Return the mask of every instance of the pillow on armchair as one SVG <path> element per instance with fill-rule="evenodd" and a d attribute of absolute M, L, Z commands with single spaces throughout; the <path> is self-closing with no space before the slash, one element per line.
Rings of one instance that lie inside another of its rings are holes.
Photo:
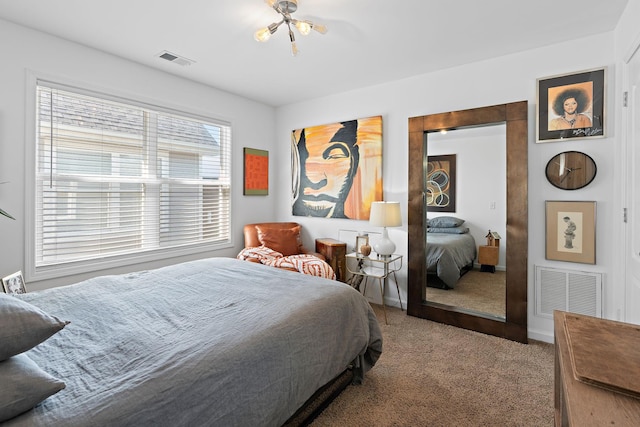
<path fill-rule="evenodd" d="M 301 241 L 300 232 L 301 228 L 299 225 L 288 229 L 284 228 L 274 228 L 260 225 L 256 225 L 259 240 L 262 245 L 275 251 L 279 252 L 284 256 L 296 255 L 304 252 Z"/>
<path fill-rule="evenodd" d="M 310 251 L 302 245 L 302 241 L 301 232 L 302 226 L 295 222 L 267 222 L 261 223 L 246 224 L 243 229 L 245 248 L 237 256 L 239 259 L 271 265 L 277 268 L 294 271 L 300 271 L 304 270 L 288 263 L 280 265 L 274 261 L 273 254 L 284 257 L 288 257 L 305 254 L 311 255 L 323 261 L 326 259 L 322 254 Z"/>
<path fill-rule="evenodd" d="M 283 256 L 287 256 L 301 254 L 311 254 L 325 261 L 325 257 L 321 254 L 303 247 L 301 234 L 302 226 L 296 222 L 265 222 L 259 223 L 245 224 L 243 231 L 244 235 L 244 245 L 245 249 L 263 246 L 281 253 Z"/>

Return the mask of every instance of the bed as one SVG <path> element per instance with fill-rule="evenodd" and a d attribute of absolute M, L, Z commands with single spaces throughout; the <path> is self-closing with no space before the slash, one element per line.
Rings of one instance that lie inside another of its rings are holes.
<path fill-rule="evenodd" d="M 469 228 L 463 225 L 465 221 L 455 217 L 443 216 L 428 220 L 426 251 L 427 273 L 437 277 L 438 280 L 431 280 L 427 276 L 427 286 L 448 289 L 454 288 L 457 282 L 462 275 L 473 268 L 473 264 L 477 254 L 477 246 L 474 238 L 469 232 Z"/>
<path fill-rule="evenodd" d="M 376 317 L 365 297 L 344 283 L 229 258 L 210 258 L 142 272 L 94 278 L 77 284 L 4 298 L 16 298 L 69 323 L 45 341 L 24 353 L 44 371 L 66 384 L 65 388 L 49 397 L 36 407 L 6 422 L 2 426 L 170 425 L 279 426 L 291 419 L 317 391 L 347 372 L 353 372 L 357 380 L 374 365 L 382 351 L 382 339 Z"/>

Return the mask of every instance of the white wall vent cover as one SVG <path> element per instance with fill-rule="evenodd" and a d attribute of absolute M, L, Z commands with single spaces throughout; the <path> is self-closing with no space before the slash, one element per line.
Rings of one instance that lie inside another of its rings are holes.
<path fill-rule="evenodd" d="M 544 317 L 553 318 L 553 310 L 559 310 L 602 318 L 602 283 L 603 273 L 597 273 L 561 269 L 539 266 L 535 266 L 535 287 L 536 307 L 535 314 Z"/>

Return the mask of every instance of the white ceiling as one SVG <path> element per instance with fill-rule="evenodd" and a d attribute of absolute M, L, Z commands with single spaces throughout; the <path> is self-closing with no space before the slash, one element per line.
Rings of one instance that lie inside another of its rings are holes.
<path fill-rule="evenodd" d="M 294 17 L 324 23 L 330 30 L 324 35 L 314 32 L 305 37 L 296 34 L 300 54 L 296 57 L 291 56 L 287 32 L 281 27 L 266 44 L 253 40 L 255 30 L 279 19 L 278 15 L 261 0 L 0 0 L 0 18 L 33 28 L 221 89 L 275 106 L 404 78 L 487 58 L 499 56 L 613 30 L 628 0 L 315 0 L 300 0 Z M 196 61 L 194 65 L 183 67 L 156 57 L 165 50 Z"/>

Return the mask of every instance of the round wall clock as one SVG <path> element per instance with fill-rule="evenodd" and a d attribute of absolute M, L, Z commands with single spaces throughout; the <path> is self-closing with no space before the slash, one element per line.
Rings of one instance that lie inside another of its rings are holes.
<path fill-rule="evenodd" d="M 549 182 L 554 186 L 561 189 L 572 190 L 583 188 L 592 182 L 596 175 L 597 169 L 595 162 L 590 156 L 584 153 L 576 151 L 568 151 L 557 154 L 549 160 L 546 166 L 546 176 Z"/>

